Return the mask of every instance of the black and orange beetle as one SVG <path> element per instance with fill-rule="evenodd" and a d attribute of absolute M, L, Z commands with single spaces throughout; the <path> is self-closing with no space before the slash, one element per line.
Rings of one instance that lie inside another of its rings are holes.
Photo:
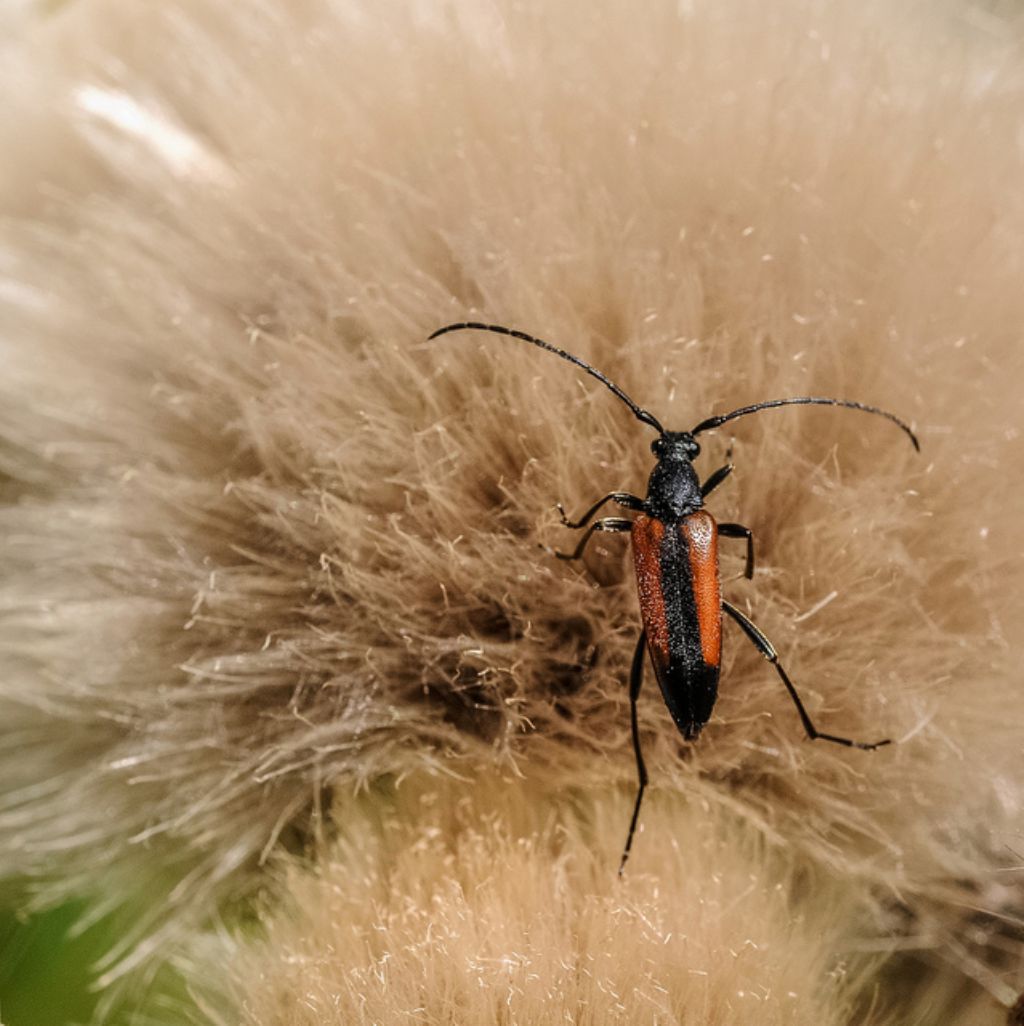
<path fill-rule="evenodd" d="M 659 432 L 650 449 L 658 461 L 650 476 L 645 499 L 626 492 L 612 492 L 599 500 L 577 520 L 570 521 L 558 505 L 564 526 L 587 530 L 572 553 L 555 553 L 560 559 L 579 559 L 594 532 L 630 532 L 643 626 L 633 656 L 629 690 L 632 738 L 640 783 L 619 868 L 621 875 L 630 851 L 648 778 L 640 745 L 636 704 L 642 682 L 644 648 L 649 654 L 661 691 L 675 724 L 685 739 L 694 740 L 708 721 L 716 700 L 720 673 L 722 611 L 728 614 L 774 667 L 794 703 L 808 737 L 869 751 L 890 743 L 889 739 L 866 743 L 817 730 L 767 636 L 739 610 L 721 597 L 718 558 L 718 537 L 738 538 L 746 541 L 745 577 L 752 578 L 755 565 L 751 529 L 736 523 L 718 523 L 703 507 L 705 498 L 734 470 L 731 462 L 719 468 L 701 484 L 692 462 L 701 452 L 696 436 L 734 419 L 764 409 L 790 405 L 831 405 L 884 416 L 902 429 L 919 452 L 919 442 L 908 424 L 889 412 L 857 402 L 821 397 L 796 397 L 763 401 L 703 420 L 690 431 L 666 431 L 652 414 L 638 406 L 623 390 L 583 360 L 534 336 L 502 326 L 463 321 L 436 330 L 429 339 L 460 330 L 484 330 L 524 341 L 561 356 L 599 380 L 630 408 L 636 418 Z M 591 522 L 599 509 L 609 501 L 638 514 L 633 518 L 607 517 Z"/>

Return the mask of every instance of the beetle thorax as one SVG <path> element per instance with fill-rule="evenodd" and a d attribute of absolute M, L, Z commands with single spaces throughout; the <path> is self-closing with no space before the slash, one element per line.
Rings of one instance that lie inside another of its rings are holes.
<path fill-rule="evenodd" d="M 700 453 L 699 445 L 689 432 L 666 432 L 652 444 L 652 451 L 658 458 L 658 462 L 651 474 L 648 482 L 647 505 L 649 513 L 661 520 L 669 522 L 677 521 L 701 508 L 703 504 L 700 482 L 691 461 Z"/>

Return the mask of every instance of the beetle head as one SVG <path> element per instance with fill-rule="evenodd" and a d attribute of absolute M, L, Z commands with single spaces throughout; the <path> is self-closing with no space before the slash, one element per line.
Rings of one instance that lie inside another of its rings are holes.
<path fill-rule="evenodd" d="M 693 434 L 689 432 L 665 432 L 651 443 L 651 451 L 659 461 L 678 462 L 692 462 L 700 453 L 700 447 Z"/>

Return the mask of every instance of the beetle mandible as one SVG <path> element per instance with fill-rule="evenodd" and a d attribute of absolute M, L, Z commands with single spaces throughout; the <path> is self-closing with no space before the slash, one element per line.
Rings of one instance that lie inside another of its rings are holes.
<path fill-rule="evenodd" d="M 645 648 L 649 655 L 661 692 L 677 728 L 686 740 L 695 740 L 709 719 L 716 700 L 720 673 L 722 612 L 728 614 L 775 669 L 795 705 L 808 738 L 871 751 L 889 743 L 891 739 L 863 742 L 817 730 L 767 636 L 740 611 L 721 597 L 718 558 L 718 537 L 743 539 L 746 543 L 745 577 L 752 578 L 754 569 L 753 537 L 750 529 L 738 523 L 718 523 L 703 507 L 705 498 L 734 471 L 731 461 L 716 470 L 701 484 L 692 462 L 701 452 L 695 436 L 739 417 L 766 409 L 790 405 L 825 405 L 849 408 L 885 417 L 902 429 L 919 452 L 919 441 L 910 426 L 890 412 L 858 402 L 825 397 L 803 396 L 763 401 L 705 419 L 688 431 L 667 431 L 651 413 L 637 405 L 621 388 L 579 357 L 524 332 L 499 325 L 459 321 L 436 330 L 427 341 L 454 331 L 477 330 L 511 337 L 544 349 L 578 366 L 604 384 L 629 407 L 636 418 L 659 432 L 650 449 L 657 460 L 644 499 L 626 492 L 612 492 L 595 502 L 578 520 L 570 521 L 561 505 L 557 507 L 566 528 L 587 529 L 572 553 L 555 553 L 561 559 L 579 560 L 594 532 L 630 532 L 643 623 L 632 661 L 629 689 L 632 740 L 638 775 L 638 790 L 619 867 L 621 876 L 630 852 L 648 777 L 641 750 L 636 705 L 642 683 Z M 590 522 L 608 501 L 637 514 L 634 518 L 606 517 Z"/>

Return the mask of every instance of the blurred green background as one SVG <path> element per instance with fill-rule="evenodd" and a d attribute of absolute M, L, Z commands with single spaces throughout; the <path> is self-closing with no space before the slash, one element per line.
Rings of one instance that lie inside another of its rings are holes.
<path fill-rule="evenodd" d="M 98 962 L 119 942 L 123 915 L 102 918 L 82 928 L 87 907 L 86 901 L 72 901 L 43 912 L 27 915 L 18 911 L 26 906 L 26 889 L 8 886 L 0 895 L 0 1025 L 5 1026 L 68 1026 L 100 1022 L 107 1026 L 152 1026 L 195 1022 L 201 1018 L 180 976 L 165 966 L 143 980 L 132 978 L 124 987 L 109 988 L 103 995 L 97 991 Z"/>

